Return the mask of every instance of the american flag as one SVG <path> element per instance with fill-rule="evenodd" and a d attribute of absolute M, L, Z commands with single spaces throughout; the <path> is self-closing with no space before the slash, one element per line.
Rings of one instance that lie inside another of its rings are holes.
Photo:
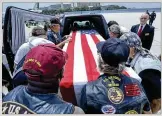
<path fill-rule="evenodd" d="M 68 59 L 65 66 L 64 71 L 64 76 L 61 81 L 60 84 L 60 91 L 62 96 L 65 101 L 73 103 L 75 105 L 79 105 L 81 91 L 84 85 L 88 82 L 95 80 L 99 77 L 100 73 L 97 69 L 97 63 L 98 65 L 97 58 L 97 51 L 96 44 L 101 41 L 105 41 L 103 38 L 97 31 L 93 30 L 84 30 L 80 31 L 77 31 L 71 32 L 72 40 L 71 42 L 66 44 L 63 49 L 65 51 L 68 53 Z M 140 77 L 136 74 L 132 68 L 126 68 L 123 70 L 123 74 L 135 78 L 140 81 L 141 81 Z"/>
<path fill-rule="evenodd" d="M 60 84 L 60 89 L 62 96 L 65 101 L 71 102 L 76 105 L 79 104 L 80 97 L 81 91 L 84 85 L 88 82 L 94 80 L 96 80 L 100 74 L 97 69 L 97 51 L 96 44 L 101 41 L 104 41 L 103 37 L 94 30 L 80 30 L 82 31 L 77 31 L 71 32 L 72 40 L 71 42 L 70 42 L 64 46 L 63 50 L 67 52 L 69 56 L 65 66 L 64 72 L 64 76 Z"/>

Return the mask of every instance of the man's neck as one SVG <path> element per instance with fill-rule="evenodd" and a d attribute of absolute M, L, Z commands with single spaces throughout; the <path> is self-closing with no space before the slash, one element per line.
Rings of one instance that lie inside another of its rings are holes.
<path fill-rule="evenodd" d="M 147 23 L 143 24 L 140 24 L 140 26 L 145 26 L 146 24 Z"/>
<path fill-rule="evenodd" d="M 55 33 L 59 33 L 59 31 L 51 29 L 51 31 Z"/>

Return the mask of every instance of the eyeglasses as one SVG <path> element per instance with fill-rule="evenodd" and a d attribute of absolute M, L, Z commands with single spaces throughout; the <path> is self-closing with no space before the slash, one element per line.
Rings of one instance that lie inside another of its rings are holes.
<path fill-rule="evenodd" d="M 108 28 L 108 32 L 112 32 L 109 26 Z"/>

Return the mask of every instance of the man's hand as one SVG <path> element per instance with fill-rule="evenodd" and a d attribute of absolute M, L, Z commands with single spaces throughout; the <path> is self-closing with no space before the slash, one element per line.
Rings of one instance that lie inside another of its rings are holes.
<path fill-rule="evenodd" d="M 72 41 L 72 37 L 69 35 L 65 35 L 63 38 L 65 37 L 66 39 L 62 42 L 67 43 L 69 42 Z"/>
<path fill-rule="evenodd" d="M 68 39 L 67 39 L 62 42 L 67 43 L 72 41 L 72 40 L 71 36 L 70 38 L 69 36 Z"/>
<path fill-rule="evenodd" d="M 63 41 L 69 38 L 70 37 L 71 39 L 71 36 L 69 35 L 65 35 L 62 39 Z"/>

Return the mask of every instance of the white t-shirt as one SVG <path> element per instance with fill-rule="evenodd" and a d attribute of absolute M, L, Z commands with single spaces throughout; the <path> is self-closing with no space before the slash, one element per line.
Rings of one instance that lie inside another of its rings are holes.
<path fill-rule="evenodd" d="M 129 32 L 129 31 L 126 27 L 122 26 L 120 26 L 120 30 L 122 34 Z"/>
<path fill-rule="evenodd" d="M 30 50 L 29 43 L 25 43 L 21 45 L 18 50 L 15 56 L 14 64 L 15 62 L 16 66 L 21 60 L 29 51 Z"/>
<path fill-rule="evenodd" d="M 54 43 L 50 41 L 43 38 L 34 37 L 30 37 L 29 40 L 29 42 L 22 44 L 19 48 L 15 56 L 14 64 L 15 62 L 16 66 L 21 60 L 29 51 L 30 49 L 34 47 L 42 44 L 53 43 L 54 45 Z"/>

